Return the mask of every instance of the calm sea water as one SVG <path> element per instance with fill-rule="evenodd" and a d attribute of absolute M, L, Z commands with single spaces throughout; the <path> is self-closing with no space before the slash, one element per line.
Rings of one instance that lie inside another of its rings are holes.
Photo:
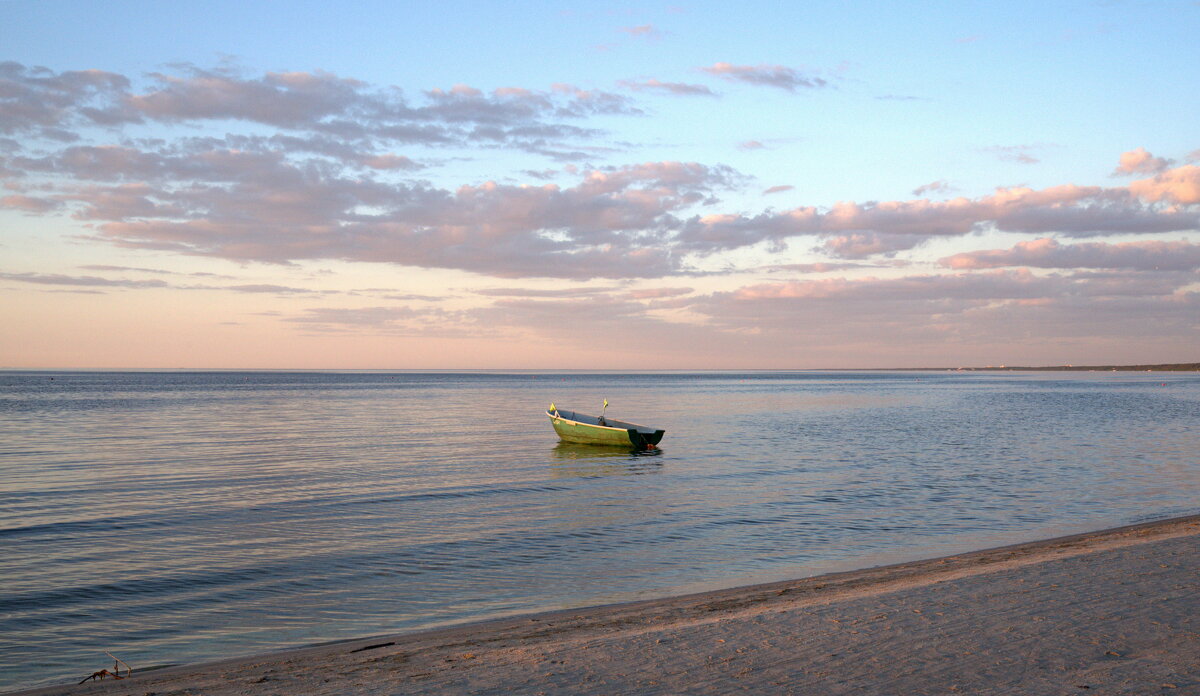
<path fill-rule="evenodd" d="M 522 612 L 600 604 L 861 567 L 1200 511 L 1200 376 L 1193 374 L 1066 373 L 434 374 L 408 373 L 120 373 L 0 372 L 0 690 L 77 679 L 110 664 L 105 649 L 140 669 Z M 611 416 L 667 429 L 661 452 L 646 455 L 558 443 L 543 412 L 548 403 L 594 413 L 607 397 Z"/>

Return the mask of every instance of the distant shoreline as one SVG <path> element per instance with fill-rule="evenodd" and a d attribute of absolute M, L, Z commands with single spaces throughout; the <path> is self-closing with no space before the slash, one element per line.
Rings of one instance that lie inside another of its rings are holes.
<path fill-rule="evenodd" d="M 895 371 L 961 371 L 965 372 L 992 371 L 1082 371 L 1179 372 L 1200 371 L 1200 363 L 1174 363 L 1172 364 L 1121 365 L 1070 365 L 1048 366 L 1002 366 L 938 368 L 890 368 Z"/>
<path fill-rule="evenodd" d="M 178 368 L 20 367 L 0 367 L 0 372 L 28 373 L 47 372 L 70 373 L 146 373 L 150 374 L 225 373 L 249 373 L 370 374 L 571 374 L 621 374 L 636 373 L 659 374 L 682 373 L 732 373 L 736 374 L 800 372 L 943 372 L 1050 371 L 1187 372 L 1200 371 L 1200 362 L 1184 363 L 1129 365 L 987 366 L 937 367 L 804 368 L 764 368 L 650 369 L 630 368 L 626 369 L 534 368 L 442 368 L 414 369 L 392 368 L 224 368 L 182 367 Z"/>

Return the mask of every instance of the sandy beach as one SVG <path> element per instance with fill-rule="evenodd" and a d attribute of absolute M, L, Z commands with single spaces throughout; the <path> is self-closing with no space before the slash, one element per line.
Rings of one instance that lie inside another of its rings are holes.
<path fill-rule="evenodd" d="M 784 694 L 1100 694 L 1200 693 L 1200 517 L 1189 517 L 947 557 L 798 580 L 651 601 L 526 616 L 412 634 L 377 637 L 213 663 L 136 672 L 131 679 L 42 688 L 21 694 L 183 695 L 288 694 L 716 694 L 738 692 Z M 81 669 L 81 677 L 102 665 Z"/>

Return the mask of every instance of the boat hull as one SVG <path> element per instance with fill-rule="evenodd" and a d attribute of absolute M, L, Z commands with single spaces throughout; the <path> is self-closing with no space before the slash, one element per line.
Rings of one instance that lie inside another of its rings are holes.
<path fill-rule="evenodd" d="M 629 447 L 637 449 L 645 449 L 656 446 L 665 434 L 665 430 L 657 430 L 617 421 L 610 421 L 605 425 L 583 422 L 577 418 L 593 418 L 570 413 L 574 418 L 565 416 L 560 412 L 547 412 L 555 431 L 562 441 L 585 444 Z"/>

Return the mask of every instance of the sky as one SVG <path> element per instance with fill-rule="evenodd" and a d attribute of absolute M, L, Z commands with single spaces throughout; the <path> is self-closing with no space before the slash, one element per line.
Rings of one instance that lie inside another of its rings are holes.
<path fill-rule="evenodd" d="M 803 369 L 1195 362 L 1200 350 L 1200 2 L 681 2 L 666 4 L 443 2 L 88 2 L 73 0 L 0 0 L 0 368 L 428 369 Z"/>

